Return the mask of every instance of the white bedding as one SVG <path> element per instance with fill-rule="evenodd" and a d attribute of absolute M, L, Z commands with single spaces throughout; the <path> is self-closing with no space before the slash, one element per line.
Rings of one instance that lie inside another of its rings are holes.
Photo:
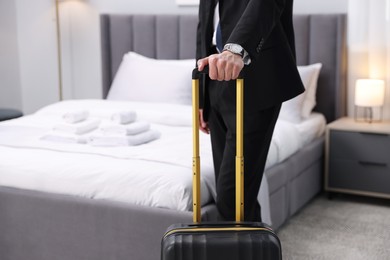
<path fill-rule="evenodd" d="M 149 206 L 167 208 L 183 211 L 192 210 L 192 175 L 191 164 L 192 156 L 191 107 L 183 105 L 97 100 L 73 100 L 60 102 L 46 107 L 32 115 L 0 123 L 0 185 L 11 187 L 72 195 L 96 199 L 104 199 Z M 161 135 L 159 139 L 143 145 L 127 147 L 96 147 L 86 144 L 74 144 L 53 142 L 40 139 L 47 133 L 51 131 L 54 125 L 61 122 L 63 113 L 87 108 L 91 117 L 99 118 L 103 123 L 113 111 L 124 110 L 135 110 L 139 120 L 149 122 L 152 129 L 160 131 Z M 304 145 L 323 133 L 325 126 L 325 120 L 321 114 L 312 114 L 309 119 L 297 125 L 281 120 L 277 123 L 267 162 L 266 168 L 284 160 L 298 150 Z M 200 134 L 202 179 L 202 206 L 215 199 L 215 191 L 211 147 L 208 135 Z M 267 189 L 266 180 L 261 189 Z M 269 198 L 262 198 L 265 204 Z"/>

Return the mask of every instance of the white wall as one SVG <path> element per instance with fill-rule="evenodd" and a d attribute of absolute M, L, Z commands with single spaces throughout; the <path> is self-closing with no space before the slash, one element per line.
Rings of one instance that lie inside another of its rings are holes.
<path fill-rule="evenodd" d="M 0 108 L 9 108 L 22 109 L 21 87 L 19 69 L 19 57 L 17 43 L 17 34 L 16 11 L 16 7 L 14 1 L 6 1 L 2 0 L 0 3 L 0 72 Z"/>
<path fill-rule="evenodd" d="M 1 78 L 4 74 L 8 75 L 8 85 L 17 86 L 11 91 L 0 85 L 0 101 L 6 100 L 9 104 L 13 104 L 17 107 L 22 107 L 25 113 L 31 113 L 43 106 L 59 100 L 58 87 L 58 68 L 54 0 L 1 0 L 0 19 L 5 19 L 18 28 L 15 33 L 14 29 L 9 29 L 13 34 L 9 41 L 9 46 L 15 46 L 14 42 L 18 42 L 18 51 L 13 48 L 4 59 L 0 59 Z M 75 98 L 101 98 L 101 59 L 100 55 L 99 14 L 108 13 L 197 13 L 197 7 L 177 7 L 175 0 L 81 0 L 69 1 L 61 0 L 60 7 L 62 65 L 64 99 Z M 336 13 L 347 12 L 347 0 L 295 0 L 295 13 Z M 7 32 L 0 22 L 0 33 Z M 3 69 L 10 65 L 8 70 Z"/>
<path fill-rule="evenodd" d="M 347 13 L 348 9 L 348 0 L 294 0 L 294 12 L 297 13 L 310 13 L 314 14 L 321 13 Z"/>
<path fill-rule="evenodd" d="M 177 6 L 174 0 L 113 0 L 109 1 L 105 0 L 91 0 L 87 2 L 77 1 L 70 1 L 61 3 L 61 23 L 63 60 L 64 88 L 64 95 L 65 99 L 76 98 L 102 98 L 101 77 L 101 65 L 100 32 L 99 15 L 103 13 L 132 13 L 136 14 L 143 13 L 166 13 L 170 14 L 175 13 L 197 13 L 197 7 Z"/>
<path fill-rule="evenodd" d="M 45 105 L 52 103 L 58 100 L 58 69 L 56 41 L 55 10 L 53 0 L 16 0 L 17 20 L 17 27 L 20 67 L 20 76 L 23 106 L 24 113 L 30 113 Z"/>
<path fill-rule="evenodd" d="M 354 106 L 354 95 L 355 83 L 357 79 L 368 78 L 380 79 L 385 80 L 385 96 L 383 114 L 384 118 L 390 120 L 390 0 L 378 0 L 374 1 L 368 0 L 352 0 L 349 5 L 349 15 L 348 19 L 349 27 L 349 46 L 348 50 L 349 64 L 349 107 L 350 115 L 353 116 Z M 374 114 L 378 115 L 379 109 L 374 109 Z"/>
<path fill-rule="evenodd" d="M 63 56 L 68 58 L 64 62 L 63 72 L 68 76 L 64 83 L 64 87 L 66 92 L 65 98 L 97 98 L 101 97 L 101 66 L 99 24 L 99 14 L 106 13 L 197 13 L 197 7 L 177 7 L 175 0 L 113 0 L 109 1 L 103 0 L 91 0 L 88 2 L 64 2 L 61 6 L 62 12 L 60 16 L 68 18 L 60 20 L 63 27 L 72 28 L 64 38 L 67 42 L 62 45 L 68 47 L 63 49 Z M 327 13 L 331 12 L 342 13 L 347 11 L 347 0 L 295 0 L 295 13 Z"/>

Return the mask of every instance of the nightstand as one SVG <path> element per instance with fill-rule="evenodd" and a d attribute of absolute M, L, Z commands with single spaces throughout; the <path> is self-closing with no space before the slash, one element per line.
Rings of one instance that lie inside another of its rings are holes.
<path fill-rule="evenodd" d="M 367 123 L 357 122 L 351 118 L 342 118 L 327 125 L 326 134 L 325 176 L 325 191 L 332 192 L 346 193 L 386 198 L 390 198 L 390 122 L 372 123 Z"/>

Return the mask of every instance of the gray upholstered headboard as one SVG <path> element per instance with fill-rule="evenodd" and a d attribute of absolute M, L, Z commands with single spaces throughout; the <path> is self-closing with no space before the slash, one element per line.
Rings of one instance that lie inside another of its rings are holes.
<path fill-rule="evenodd" d="M 131 50 L 146 56 L 158 59 L 186 59 L 195 57 L 197 15 L 114 15 L 102 14 L 101 19 L 101 32 L 102 50 L 103 96 L 106 97 L 112 81 L 124 54 Z M 325 15 L 294 15 L 294 22 L 296 41 L 297 61 L 298 65 L 305 65 L 319 62 L 323 64 L 318 83 L 316 111 L 323 113 L 329 122 L 339 117 L 346 115 L 346 89 L 347 69 L 346 46 L 346 14 L 327 14 Z"/>

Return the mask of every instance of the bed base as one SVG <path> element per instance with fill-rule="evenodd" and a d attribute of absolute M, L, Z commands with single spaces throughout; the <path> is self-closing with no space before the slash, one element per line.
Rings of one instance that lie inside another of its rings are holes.
<path fill-rule="evenodd" d="M 192 212 L 186 212 L 141 206 L 103 200 L 96 200 L 66 195 L 56 194 L 5 187 L 0 187 L 0 260 L 68 260 L 72 259 L 111 260 L 118 259 L 145 260 L 160 259 L 160 240 L 169 225 L 175 223 L 192 222 Z M 278 228 L 321 189 L 320 181 L 322 174 L 322 158 L 323 140 L 317 140 L 307 147 L 290 158 L 284 163 L 271 168 L 266 172 L 267 178 L 282 177 L 287 179 L 281 186 L 275 185 L 269 187 L 270 194 L 271 216 L 273 227 Z M 214 204 L 202 207 L 202 217 L 204 221 L 215 220 L 218 215 Z M 301 162 L 304 157 L 307 164 L 302 166 Z M 280 170 L 285 174 L 280 176 Z"/>

